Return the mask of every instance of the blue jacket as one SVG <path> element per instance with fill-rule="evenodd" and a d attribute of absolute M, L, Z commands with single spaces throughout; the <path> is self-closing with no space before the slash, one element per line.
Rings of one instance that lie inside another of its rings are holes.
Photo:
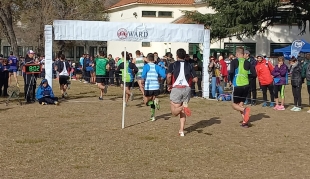
<path fill-rule="evenodd" d="M 36 95 L 36 99 L 38 100 L 42 98 L 47 95 L 50 97 L 54 97 L 54 94 L 51 87 L 48 85 L 45 87 L 43 87 L 43 83 L 47 82 L 47 80 L 45 79 L 43 79 L 40 84 L 38 88 L 37 87 Z"/>

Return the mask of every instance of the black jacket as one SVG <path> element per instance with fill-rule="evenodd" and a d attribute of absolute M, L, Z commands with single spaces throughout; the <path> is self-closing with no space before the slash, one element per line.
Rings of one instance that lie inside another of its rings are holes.
<path fill-rule="evenodd" d="M 293 69 L 292 66 L 290 67 L 291 77 L 291 85 L 295 87 L 298 87 L 302 85 L 302 74 L 301 76 L 302 71 L 302 67 L 300 63 L 299 62 L 295 62 L 298 63 L 297 66 L 296 65 Z"/>

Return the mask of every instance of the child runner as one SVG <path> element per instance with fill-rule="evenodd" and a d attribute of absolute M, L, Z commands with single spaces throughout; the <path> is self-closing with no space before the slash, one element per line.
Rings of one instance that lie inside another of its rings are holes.
<path fill-rule="evenodd" d="M 307 88 L 309 100 L 309 111 L 308 109 L 307 113 L 310 113 L 310 53 L 308 53 L 307 52 L 306 57 L 302 70 L 302 77 L 306 79 L 307 83 Z"/>
<path fill-rule="evenodd" d="M 143 69 L 145 62 L 144 58 L 141 55 L 141 53 L 138 49 L 136 52 L 136 57 L 133 61 L 133 62 L 137 67 L 139 71 L 138 72 L 136 75 L 136 77 L 140 90 L 141 91 L 143 96 L 144 96 L 144 92 L 143 85 L 142 86 L 143 79 L 141 78 L 143 71 Z"/>
<path fill-rule="evenodd" d="M 19 85 L 17 77 L 18 64 L 18 60 L 16 56 L 14 56 L 12 50 L 10 53 L 10 57 L 8 59 L 10 67 L 9 70 L 9 87 L 11 84 L 12 78 L 11 76 L 13 75 L 15 80 L 16 86 L 19 87 Z"/>
<path fill-rule="evenodd" d="M 244 57 L 244 49 L 239 47 L 236 51 L 236 53 L 237 59 L 232 60 L 230 66 L 230 80 L 231 78 L 230 84 L 230 86 L 232 82 L 233 88 L 233 101 L 232 106 L 233 108 L 241 113 L 243 120 L 242 124 L 240 125 L 243 127 L 249 127 L 248 124 L 250 113 L 250 108 L 248 107 L 244 107 L 243 105 L 246 100 L 250 88 L 249 83 L 249 73 L 254 79 L 256 76 L 256 72 L 254 68 L 249 61 L 247 61 Z"/>
<path fill-rule="evenodd" d="M 67 97 L 67 89 L 69 77 L 70 68 L 70 64 L 68 62 L 65 58 L 65 55 L 62 54 L 60 57 L 60 61 L 58 63 L 56 67 L 56 69 L 59 73 L 59 81 L 61 93 L 63 98 Z"/>
<path fill-rule="evenodd" d="M 158 98 L 155 98 L 160 94 L 160 90 L 159 79 L 158 81 L 159 76 L 164 79 L 166 76 L 165 70 L 159 66 L 154 64 L 155 60 L 154 58 L 154 54 L 150 53 L 147 55 L 147 59 L 148 63 L 143 67 L 143 72 L 141 78 L 141 85 L 144 85 L 145 90 L 143 94 L 144 94 L 144 102 L 146 105 L 151 107 L 151 116 L 150 120 L 155 122 L 155 107 L 156 107 L 158 111 L 160 108 Z"/>
<path fill-rule="evenodd" d="M 47 80 L 45 79 L 43 79 L 40 84 L 37 90 L 36 94 L 36 98 L 39 102 L 39 104 L 45 105 L 49 104 L 53 104 L 58 105 L 58 98 L 54 96 L 54 94 L 51 87 L 49 85 Z"/>
<path fill-rule="evenodd" d="M 302 80 L 301 71 L 302 73 L 302 67 L 301 65 L 295 57 L 292 57 L 290 60 L 291 67 L 290 68 L 291 79 L 292 91 L 294 98 L 294 107 L 290 110 L 296 112 L 301 111 L 301 106 L 302 102 L 301 98 Z"/>
<path fill-rule="evenodd" d="M 121 72 L 121 87 L 124 88 L 125 88 L 126 94 L 126 107 L 128 102 L 130 96 L 132 96 L 130 89 L 132 86 L 133 81 L 134 83 L 134 73 L 135 75 L 138 71 L 138 69 L 134 63 L 130 62 L 130 58 L 127 52 L 126 53 L 126 67 L 124 67 L 124 62 L 120 63 L 117 69 L 117 73 Z M 122 57 L 124 57 L 124 52 L 122 52 Z M 126 75 L 124 75 L 124 70 L 126 70 Z M 125 81 L 125 86 L 123 86 L 123 85 Z"/>
<path fill-rule="evenodd" d="M 95 66 L 96 84 L 97 82 L 98 87 L 100 90 L 100 95 L 99 100 L 103 100 L 103 94 L 106 94 L 107 92 L 108 85 L 107 84 L 108 79 L 106 79 L 107 71 L 106 72 L 106 67 L 108 63 L 108 58 L 107 60 L 104 56 L 104 52 L 102 51 L 100 51 L 99 54 L 98 58 L 97 56 L 96 58 L 93 65 Z"/>
<path fill-rule="evenodd" d="M 284 97 L 285 97 L 284 93 L 285 89 L 285 85 L 287 84 L 287 78 L 288 68 L 284 63 L 284 57 L 282 56 L 278 58 L 278 66 L 277 64 L 272 72 L 272 76 L 274 77 L 274 93 L 276 105 L 274 108 L 276 110 L 285 110 L 284 103 Z M 278 95 L 280 92 L 281 101 L 281 105 L 279 105 L 279 102 Z"/>
<path fill-rule="evenodd" d="M 191 97 L 191 86 L 192 82 L 197 82 L 198 80 L 195 71 L 192 66 L 188 61 L 185 61 L 186 51 L 183 49 L 178 49 L 176 53 L 177 53 L 177 61 L 169 65 L 169 68 L 167 76 L 167 80 L 168 90 L 171 91 L 170 96 L 171 113 L 176 116 L 180 116 L 180 124 L 179 135 L 183 137 L 184 135 L 184 128 L 186 120 L 186 116 L 190 116 L 191 112 L 188 107 L 188 103 Z"/>

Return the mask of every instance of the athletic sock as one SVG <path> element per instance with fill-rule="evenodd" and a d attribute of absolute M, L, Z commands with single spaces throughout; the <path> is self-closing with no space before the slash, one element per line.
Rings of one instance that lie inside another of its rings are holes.
<path fill-rule="evenodd" d="M 148 101 L 147 106 L 150 106 L 154 104 L 154 101 Z"/>
<path fill-rule="evenodd" d="M 150 105 L 151 109 L 151 116 L 154 117 L 155 115 L 155 104 L 152 104 Z"/>

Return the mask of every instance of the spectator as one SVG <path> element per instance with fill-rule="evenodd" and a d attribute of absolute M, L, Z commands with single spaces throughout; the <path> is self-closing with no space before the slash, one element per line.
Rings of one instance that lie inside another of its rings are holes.
<path fill-rule="evenodd" d="M 194 71 L 195 70 L 198 80 L 197 78 L 197 82 L 193 82 L 191 86 L 192 91 L 192 95 L 195 97 L 201 97 L 202 95 L 202 88 L 201 84 L 202 78 L 202 63 L 200 59 L 199 60 L 196 54 L 195 55 L 194 53 L 193 58 L 190 62 L 193 67 Z M 198 95 L 196 92 L 196 84 L 198 89 Z"/>
<path fill-rule="evenodd" d="M 310 113 L 310 53 L 307 53 L 306 56 L 303 66 L 302 71 L 302 77 L 306 79 L 307 84 L 307 88 L 309 101 L 309 111 L 308 109 L 307 113 Z"/>
<path fill-rule="evenodd" d="M 108 57 L 109 63 L 108 61 L 109 65 L 109 69 L 110 67 L 109 72 L 109 84 L 112 86 L 114 86 L 115 70 L 116 68 L 116 63 L 111 54 L 109 54 Z"/>
<path fill-rule="evenodd" d="M 58 105 L 58 98 L 54 96 L 53 90 L 52 89 L 49 85 L 47 80 L 45 79 L 43 79 L 40 84 L 37 90 L 36 95 L 36 99 L 40 102 L 38 103 L 42 105 L 53 104 Z"/>
<path fill-rule="evenodd" d="M 292 57 L 290 60 L 291 68 L 290 66 L 291 81 L 292 91 L 294 99 L 294 107 L 290 110 L 296 112 L 301 111 L 302 100 L 301 97 L 302 81 L 302 77 L 301 75 L 302 71 L 302 67 L 300 63 L 295 57 Z"/>
<path fill-rule="evenodd" d="M 256 89 L 257 88 L 256 83 L 256 76 L 254 76 L 251 74 L 251 71 L 249 71 L 249 87 L 250 86 L 248 95 L 246 100 L 244 104 L 250 104 L 254 106 L 255 105 L 256 105 L 257 92 Z M 251 68 L 253 68 L 255 69 L 256 64 L 256 60 L 252 57 L 250 56 L 250 52 L 247 50 L 245 50 L 244 53 L 244 58 L 251 63 Z M 251 97 L 252 94 L 252 99 Z"/>

